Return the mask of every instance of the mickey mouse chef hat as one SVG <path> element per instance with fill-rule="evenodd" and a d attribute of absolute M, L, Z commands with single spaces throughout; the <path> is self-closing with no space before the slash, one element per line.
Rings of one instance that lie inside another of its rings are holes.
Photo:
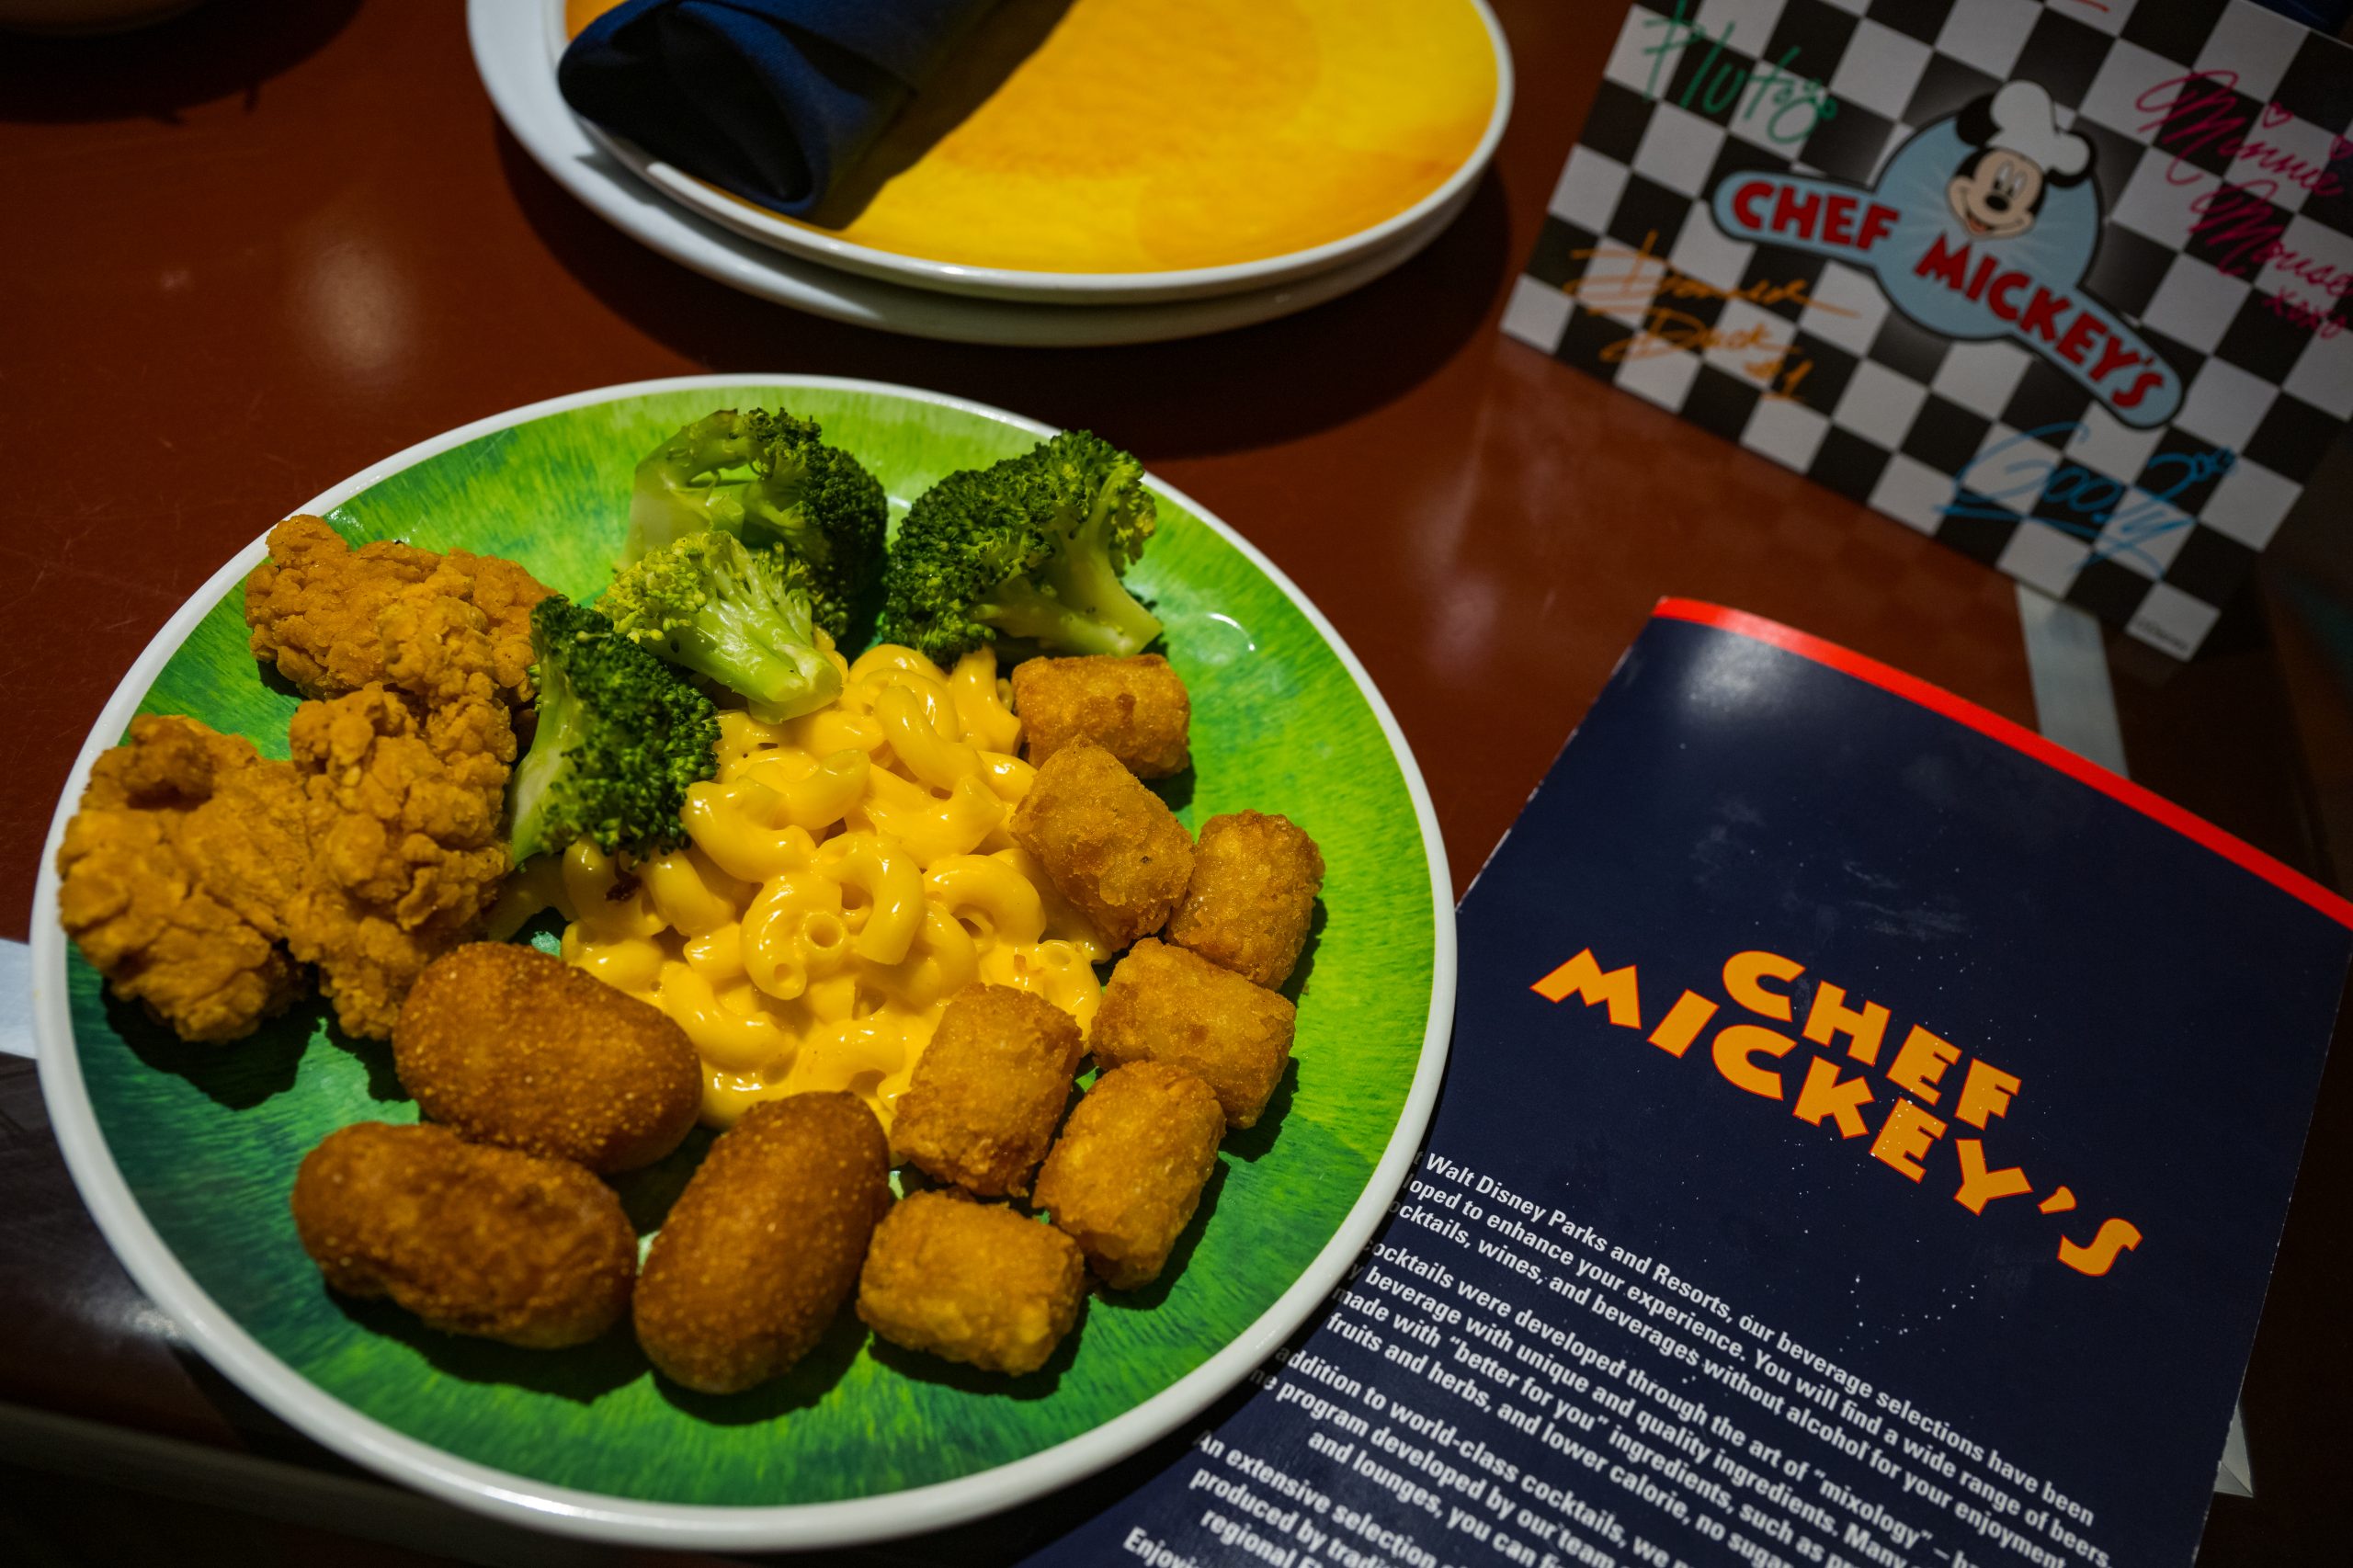
<path fill-rule="evenodd" d="M 2030 81 L 2012 81 L 1996 92 L 1988 110 L 1996 129 L 1985 145 L 2014 151 L 2052 175 L 2063 178 L 2081 174 L 2090 165 L 2091 148 L 2086 138 L 2058 130 L 2052 100 L 2045 88 Z"/>

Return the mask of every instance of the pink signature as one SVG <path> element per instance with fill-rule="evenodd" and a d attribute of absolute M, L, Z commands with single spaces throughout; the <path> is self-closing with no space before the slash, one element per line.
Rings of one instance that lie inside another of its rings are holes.
<path fill-rule="evenodd" d="M 2267 300 L 2267 308 L 2309 333 L 2326 338 L 2336 336 L 2345 324 L 2331 313 L 2335 301 L 2353 292 L 2353 273 L 2284 244 L 2286 221 L 2270 203 L 2285 186 L 2332 197 L 2347 188 L 2330 165 L 2353 153 L 2353 140 L 2333 136 L 2327 159 L 2320 164 L 2249 132 L 2256 129 L 2233 96 L 2238 74 L 2229 70 L 2193 71 L 2150 86 L 2134 101 L 2137 108 L 2154 116 L 2141 127 L 2157 148 L 2174 154 L 2165 175 L 2171 184 L 2188 184 L 2206 173 L 2185 160 L 2187 153 L 2209 150 L 2258 173 L 2256 177 L 2219 185 L 2191 199 L 2192 237 L 2201 239 L 2216 253 L 2215 264 L 2223 273 L 2245 278 L 2265 268 L 2284 275 L 2320 296 L 2316 305 L 2285 283 Z M 2259 111 L 2260 130 L 2274 130 L 2292 117 L 2282 106 L 2268 103 Z"/>

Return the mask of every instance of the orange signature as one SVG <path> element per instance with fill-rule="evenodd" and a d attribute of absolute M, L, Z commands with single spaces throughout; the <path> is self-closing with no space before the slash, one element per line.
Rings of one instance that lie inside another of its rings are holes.
<path fill-rule="evenodd" d="M 1810 358 L 1793 346 L 1774 342 L 1766 323 L 1731 330 L 1714 326 L 1688 312 L 1657 303 L 1662 300 L 1718 300 L 1762 306 L 1793 302 L 1830 314 L 1852 317 L 1856 312 L 1813 299 L 1807 279 L 1762 280 L 1729 290 L 1681 272 L 1656 253 L 1654 230 L 1635 252 L 1590 248 L 1572 253 L 1572 259 L 1586 262 L 1587 271 L 1563 283 L 1561 289 L 1588 309 L 1603 314 L 1642 310 L 1634 335 L 1602 349 L 1599 358 L 1613 363 L 1681 351 L 1756 355 L 1740 368 L 1765 386 L 1768 398 L 1790 398 L 1811 367 Z"/>

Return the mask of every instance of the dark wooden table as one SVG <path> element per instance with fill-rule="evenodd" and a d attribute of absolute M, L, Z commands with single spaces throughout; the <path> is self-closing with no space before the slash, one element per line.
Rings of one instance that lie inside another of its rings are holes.
<path fill-rule="evenodd" d="M 22 937 L 40 846 L 73 756 L 120 675 L 171 612 L 229 555 L 306 497 L 383 455 L 470 419 L 552 394 L 642 378 L 711 370 L 831 372 L 927 386 L 1105 433 L 1247 533 L 1327 611 L 1387 694 L 1427 772 L 1460 888 L 1478 868 L 1661 594 L 1715 599 L 1787 621 L 1907 669 L 2024 723 L 2037 721 L 2014 587 L 1986 568 L 1496 335 L 1501 304 L 1594 90 L 1619 8 L 1558 0 L 1496 0 L 1518 62 L 1520 107 L 1495 164 L 1458 223 L 1415 260 L 1359 293 L 1281 323 L 1183 344 L 1085 352 L 944 346 L 849 328 L 752 301 L 646 252 L 566 197 L 500 128 L 472 71 L 457 0 L 215 0 L 172 24 L 115 40 L 54 44 L 0 37 L 0 668 L 10 762 L 0 785 L 0 936 Z M 0 1551 L 46 1561 L 411 1561 L 417 1551 L 501 1562 L 653 1561 L 487 1528 L 358 1474 L 274 1421 L 194 1358 L 119 1270 L 78 1202 L 49 1137 L 28 1063 L 0 1070 Z M 2188 666 L 2109 637 L 2109 671 L 2133 776 L 2335 886 L 2353 842 L 2353 706 L 2347 702 L 2342 463 L 2289 524 L 2264 581 Z M 2342 1051 L 2324 1094 L 2245 1396 L 2258 1497 L 2216 1503 L 2201 1562 L 2338 1561 L 2351 1524 L 2340 1441 L 2353 1391 L 2344 1336 L 2353 1289 L 2340 1239 L 2353 1210 L 2353 1066 Z M 900 1544 L 868 1561 L 1002 1560 L 1101 1504 L 1087 1487 L 949 1539 Z"/>

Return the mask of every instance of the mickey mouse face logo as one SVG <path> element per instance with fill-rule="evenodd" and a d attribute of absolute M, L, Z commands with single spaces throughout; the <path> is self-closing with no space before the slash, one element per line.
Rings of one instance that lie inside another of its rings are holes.
<path fill-rule="evenodd" d="M 2031 82 L 2012 82 L 1995 94 L 1969 104 L 1955 119 L 1955 131 L 1972 150 L 1945 187 L 1948 203 L 1973 240 L 2006 239 L 2022 235 L 2034 225 L 2048 187 L 2076 184 L 2089 174 L 2093 152 L 2087 139 L 2058 130 L 2054 107 L 2046 90 Z"/>
<path fill-rule="evenodd" d="M 2029 159 L 2007 149 L 1984 149 L 1972 155 L 1947 187 L 1948 203 L 1974 239 L 2007 238 L 2021 234 L 2033 225 L 2040 210 L 2045 181 L 2044 170 Z"/>

